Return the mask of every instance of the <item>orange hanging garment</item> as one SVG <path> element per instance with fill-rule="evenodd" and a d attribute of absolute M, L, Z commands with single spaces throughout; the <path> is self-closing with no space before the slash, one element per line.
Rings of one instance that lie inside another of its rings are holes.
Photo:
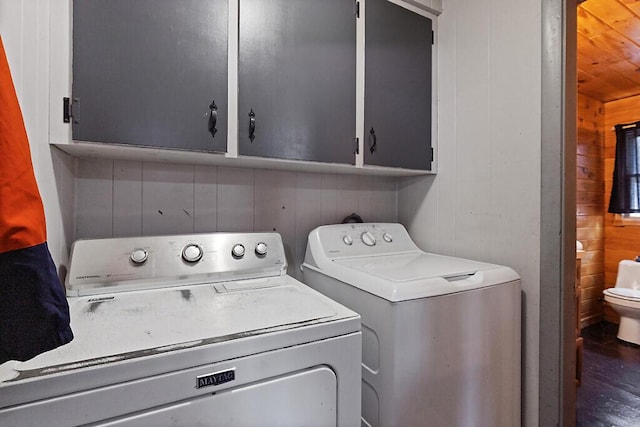
<path fill-rule="evenodd" d="M 46 227 L 44 211 L 34 174 L 27 135 L 2 41 L 0 37 L 0 363 L 9 360 L 26 360 L 71 341 L 73 337 L 69 324 L 69 313 L 67 301 L 46 243 Z"/>

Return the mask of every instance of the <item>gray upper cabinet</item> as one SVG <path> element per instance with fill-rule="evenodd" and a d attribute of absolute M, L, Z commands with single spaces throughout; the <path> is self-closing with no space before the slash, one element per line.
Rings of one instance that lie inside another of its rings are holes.
<path fill-rule="evenodd" d="M 432 98 L 432 21 L 428 18 L 409 11 L 385 0 L 367 0 L 365 24 L 365 103 L 364 164 L 414 169 L 431 170 L 432 156 L 431 142 Z"/>
<path fill-rule="evenodd" d="M 73 0 L 73 140 L 108 142 L 189 150 L 225 152 L 227 148 L 228 1 L 222 0 Z"/>
<path fill-rule="evenodd" d="M 353 0 L 240 0 L 239 47 L 239 154 L 243 155 L 337 163 L 354 163 L 354 153 L 356 90 L 356 20 Z"/>

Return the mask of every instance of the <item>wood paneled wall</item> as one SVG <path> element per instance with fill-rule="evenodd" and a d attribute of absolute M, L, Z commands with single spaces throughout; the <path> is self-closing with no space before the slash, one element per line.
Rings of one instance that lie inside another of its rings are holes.
<path fill-rule="evenodd" d="M 359 213 L 366 222 L 397 222 L 397 179 L 392 177 L 323 174 L 241 168 L 184 165 L 111 160 L 77 160 L 75 170 L 76 207 L 76 238 L 95 238 L 225 231 L 278 231 L 282 236 L 289 265 L 289 274 L 299 278 L 299 266 L 303 260 L 308 233 L 317 226 L 339 222 L 353 212 Z"/>
<path fill-rule="evenodd" d="M 604 288 L 604 231 L 603 227 L 604 217 L 603 151 L 604 105 L 599 101 L 578 93 L 577 118 L 577 225 L 577 240 L 582 242 L 585 252 L 582 259 L 581 276 L 582 295 L 580 313 L 582 327 L 601 321 L 603 313 L 602 292 Z"/>
<path fill-rule="evenodd" d="M 622 259 L 633 259 L 640 254 L 640 219 L 634 223 L 623 222 L 614 215 L 607 212 L 612 183 L 612 179 L 615 159 L 615 134 L 613 127 L 617 124 L 634 122 L 640 120 L 640 96 L 636 96 L 606 103 L 605 108 L 604 137 L 604 171 L 605 193 L 604 197 L 605 225 L 605 288 L 614 286 L 617 274 L 618 264 Z M 618 322 L 620 317 L 609 307 L 605 306 L 604 320 Z"/>

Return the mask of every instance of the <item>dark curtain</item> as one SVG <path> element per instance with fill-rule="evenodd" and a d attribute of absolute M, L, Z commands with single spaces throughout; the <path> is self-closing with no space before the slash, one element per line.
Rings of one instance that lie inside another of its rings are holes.
<path fill-rule="evenodd" d="M 616 151 L 612 190 L 611 195 L 608 212 L 613 213 L 640 213 L 640 159 L 639 155 L 640 135 L 640 121 L 632 124 L 620 124 L 615 126 L 616 138 Z"/>

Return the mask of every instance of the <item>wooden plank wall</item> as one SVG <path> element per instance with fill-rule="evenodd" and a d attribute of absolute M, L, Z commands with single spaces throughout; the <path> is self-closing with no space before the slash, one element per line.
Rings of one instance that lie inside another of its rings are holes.
<path fill-rule="evenodd" d="M 599 322 L 602 318 L 603 313 L 602 292 L 604 288 L 604 232 L 603 228 L 604 212 L 603 157 L 603 144 L 604 106 L 602 102 L 578 93 L 577 130 L 577 234 L 577 239 L 582 242 L 585 252 L 582 259 L 581 268 L 581 297 L 580 318 L 582 327 Z"/>
<path fill-rule="evenodd" d="M 75 238 L 95 238 L 228 231 L 278 231 L 282 236 L 289 265 L 289 274 L 299 278 L 308 234 L 315 227 L 324 224 L 339 223 L 345 217 L 354 212 L 359 213 L 366 222 L 397 222 L 397 178 L 389 177 L 309 173 L 242 168 L 184 165 L 113 160 L 77 160 L 75 166 Z"/>
<path fill-rule="evenodd" d="M 618 263 L 624 259 L 633 259 L 640 254 L 640 220 L 635 221 L 635 223 L 621 222 L 620 218 L 606 212 L 608 205 L 612 183 L 612 178 L 615 159 L 615 134 L 613 127 L 617 124 L 634 122 L 640 120 L 640 96 L 636 96 L 605 103 L 604 140 L 604 171 L 605 193 L 604 197 L 605 223 L 605 288 L 614 286 L 617 274 Z M 604 318 L 609 321 L 618 322 L 620 317 L 610 308 L 605 306 Z"/>

